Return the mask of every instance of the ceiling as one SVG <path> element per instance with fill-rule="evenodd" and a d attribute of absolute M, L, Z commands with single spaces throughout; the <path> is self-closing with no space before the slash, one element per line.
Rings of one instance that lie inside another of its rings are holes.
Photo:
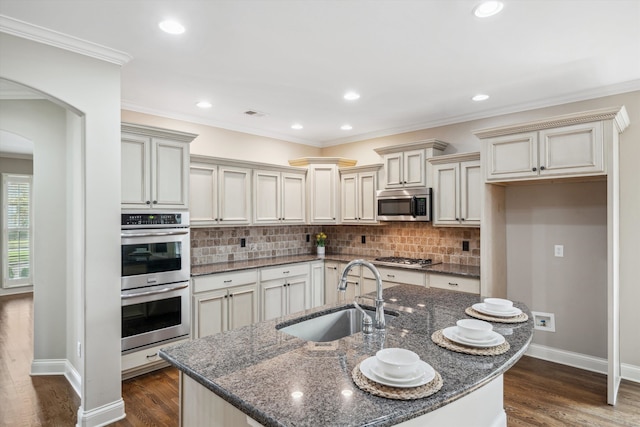
<path fill-rule="evenodd" d="M 504 10 L 497 16 L 479 20 L 471 12 L 477 0 L 315 0 L 82 0 L 0 0 L 0 14 L 127 53 L 133 58 L 122 67 L 122 108 L 318 146 L 324 146 L 640 89 L 640 0 L 504 0 Z M 181 21 L 187 32 L 176 37 L 159 31 L 158 22 L 169 17 Z M 362 94 L 359 100 L 347 102 L 342 95 L 350 89 Z M 473 102 L 470 98 L 479 92 L 491 95 L 487 101 Z M 201 100 L 209 100 L 213 107 L 203 110 L 194 105 Z M 262 118 L 245 114 L 248 110 L 266 113 Z M 291 124 L 302 123 L 303 129 L 293 130 Z M 339 129 L 348 122 L 352 130 Z"/>

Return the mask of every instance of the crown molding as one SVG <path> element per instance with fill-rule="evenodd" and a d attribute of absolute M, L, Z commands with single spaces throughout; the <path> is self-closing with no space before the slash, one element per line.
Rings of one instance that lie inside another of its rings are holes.
<path fill-rule="evenodd" d="M 170 130 L 151 126 L 128 123 L 121 123 L 121 132 L 126 133 L 132 133 L 156 138 L 169 139 L 189 143 L 193 141 L 198 135 L 196 134 L 185 132 Z"/>
<path fill-rule="evenodd" d="M 35 25 L 0 14 L 0 32 L 56 47 L 122 66 L 130 61 L 133 57 L 127 53 L 123 52 L 87 41 L 49 29 Z"/>
<path fill-rule="evenodd" d="M 446 164 L 455 162 L 478 161 L 480 160 L 480 152 L 472 152 L 468 153 L 460 153 L 445 155 L 441 155 L 429 158 L 427 161 L 432 164 Z"/>
<path fill-rule="evenodd" d="M 427 149 L 432 148 L 437 150 L 444 151 L 449 144 L 446 142 L 435 139 L 428 139 L 409 143 L 375 148 L 374 151 L 380 155 L 382 155 L 404 151 L 422 149 Z"/>
<path fill-rule="evenodd" d="M 356 160 L 348 159 L 340 157 L 303 157 L 305 158 L 294 159 L 288 161 L 291 166 L 308 166 L 312 164 L 334 164 L 340 167 L 344 167 L 355 166 L 357 162 Z"/>

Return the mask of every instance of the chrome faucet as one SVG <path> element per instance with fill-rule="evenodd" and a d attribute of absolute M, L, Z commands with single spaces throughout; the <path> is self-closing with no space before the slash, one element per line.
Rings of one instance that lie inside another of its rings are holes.
<path fill-rule="evenodd" d="M 382 280 L 379 272 L 375 266 L 369 262 L 361 259 L 357 259 L 348 263 L 342 273 L 338 288 L 339 291 L 346 291 L 348 273 L 355 265 L 361 265 L 369 269 L 374 275 L 376 282 L 376 294 L 375 305 L 376 309 L 375 320 L 375 328 L 383 330 L 385 329 L 385 320 L 383 306 L 384 303 L 383 296 Z"/>

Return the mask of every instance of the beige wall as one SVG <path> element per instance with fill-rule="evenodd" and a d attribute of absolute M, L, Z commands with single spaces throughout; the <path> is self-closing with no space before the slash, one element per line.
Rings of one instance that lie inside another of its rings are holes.
<path fill-rule="evenodd" d="M 620 136 L 620 208 L 621 212 L 620 225 L 620 305 L 621 327 L 621 359 L 623 363 L 640 366 L 640 341 L 637 330 L 640 320 L 640 310 L 636 309 L 640 301 L 640 281 L 636 267 L 638 254 L 637 244 L 640 240 L 640 176 L 638 172 L 638 162 L 640 158 L 640 91 L 633 92 L 516 113 L 407 133 L 325 148 L 321 151 L 323 156 L 341 156 L 358 160 L 359 165 L 380 162 L 380 157 L 372 150 L 377 147 L 399 144 L 423 139 L 436 138 L 451 143 L 444 154 L 459 152 L 480 151 L 480 141 L 472 134 L 473 130 L 523 122 L 560 115 L 602 108 L 625 105 L 630 116 L 631 126 Z M 601 337 L 594 338 L 599 342 L 605 338 Z"/>
<path fill-rule="evenodd" d="M 320 155 L 320 148 L 259 136 L 172 119 L 130 111 L 122 110 L 122 121 L 194 133 L 199 136 L 191 143 L 190 150 L 192 154 L 282 165 L 289 165 L 288 160 L 303 157 L 315 157 Z"/>

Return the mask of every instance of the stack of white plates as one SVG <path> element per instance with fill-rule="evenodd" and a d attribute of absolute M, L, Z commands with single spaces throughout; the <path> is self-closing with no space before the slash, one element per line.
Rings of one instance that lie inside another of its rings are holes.
<path fill-rule="evenodd" d="M 360 365 L 360 370 L 365 377 L 375 382 L 392 387 L 407 388 L 418 387 L 427 384 L 435 378 L 435 371 L 431 365 L 421 360 L 417 362 L 415 369 L 405 376 L 400 378 L 396 377 L 392 377 L 385 375 L 379 365 L 375 355 L 364 360 Z"/>
<path fill-rule="evenodd" d="M 480 303 L 472 304 L 472 308 L 480 313 L 491 316 L 502 317 L 508 318 L 509 317 L 514 317 L 522 314 L 522 310 L 512 306 L 507 309 L 503 310 L 497 310 L 489 308 L 485 302 Z"/>
<path fill-rule="evenodd" d="M 504 336 L 494 331 L 487 331 L 487 338 L 473 339 L 463 335 L 458 329 L 458 325 L 445 328 L 442 332 L 444 337 L 453 342 L 467 346 L 481 348 L 485 348 L 497 346 L 503 344 L 505 340 Z"/>

